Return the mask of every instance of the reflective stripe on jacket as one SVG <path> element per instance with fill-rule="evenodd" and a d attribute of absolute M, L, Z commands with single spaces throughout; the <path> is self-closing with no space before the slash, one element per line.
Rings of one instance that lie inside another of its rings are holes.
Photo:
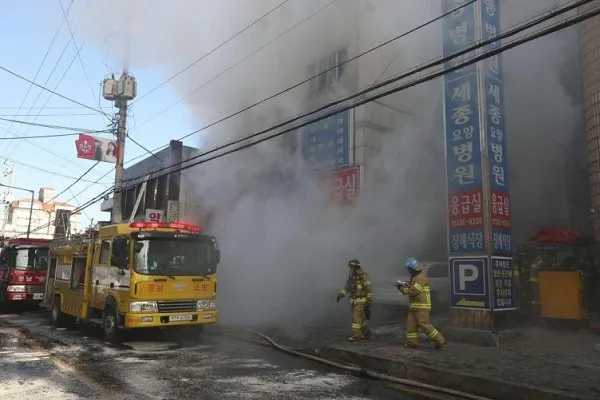
<path fill-rule="evenodd" d="M 344 288 L 339 292 L 344 296 L 348 296 L 350 304 L 354 305 L 357 304 L 371 304 L 373 295 L 372 292 L 370 279 L 367 273 L 362 270 L 358 270 L 355 275 L 350 274 L 346 282 Z"/>
<path fill-rule="evenodd" d="M 541 267 L 543 262 L 542 260 L 538 260 L 532 264 L 530 271 L 530 275 L 529 282 L 536 283 L 538 282 L 538 271 L 540 267 Z"/>
<path fill-rule="evenodd" d="M 409 310 L 431 310 L 431 299 L 429 282 L 424 271 L 411 278 L 410 285 L 409 287 L 404 289 L 404 293 L 409 295 Z"/>

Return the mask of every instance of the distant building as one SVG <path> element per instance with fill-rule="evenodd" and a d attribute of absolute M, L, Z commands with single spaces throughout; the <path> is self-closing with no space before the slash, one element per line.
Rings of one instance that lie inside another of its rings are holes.
<path fill-rule="evenodd" d="M 79 212 L 70 215 L 70 219 L 69 223 L 61 215 L 65 216 L 75 210 L 76 206 L 54 199 L 55 195 L 55 190 L 51 188 L 41 188 L 39 191 L 38 199 L 34 201 L 32 214 L 31 229 L 30 237 L 37 238 L 46 238 L 51 239 L 58 224 L 60 230 L 68 230 L 72 233 L 76 232 L 79 227 Z M 19 198 L 5 204 L 5 218 L 2 224 L 2 233 L 0 236 L 9 237 L 25 237 L 27 231 L 29 219 L 31 203 L 31 198 Z"/>

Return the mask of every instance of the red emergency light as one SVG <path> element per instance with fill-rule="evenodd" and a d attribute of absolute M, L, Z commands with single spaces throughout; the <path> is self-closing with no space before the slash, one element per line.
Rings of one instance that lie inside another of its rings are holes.
<path fill-rule="evenodd" d="M 199 234 L 202 230 L 201 227 L 184 223 L 174 222 L 169 223 L 147 222 L 133 222 L 129 225 L 130 228 L 143 229 L 157 229 L 161 228 L 166 229 L 185 230 L 194 232 Z"/>

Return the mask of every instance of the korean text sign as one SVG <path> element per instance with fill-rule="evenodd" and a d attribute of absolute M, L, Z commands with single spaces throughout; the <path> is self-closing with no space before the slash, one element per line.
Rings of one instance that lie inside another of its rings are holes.
<path fill-rule="evenodd" d="M 315 169 L 321 171 L 332 170 L 349 166 L 351 162 L 350 158 L 351 120 L 351 111 L 345 111 L 338 114 L 316 122 L 301 129 L 301 151 L 303 160 L 309 165 Z"/>
<path fill-rule="evenodd" d="M 449 230 L 449 253 L 485 253 L 485 234 L 483 200 L 482 160 L 479 110 L 480 106 L 477 69 L 472 65 L 444 75 L 444 114 L 446 146 Z M 455 11 L 444 19 L 443 53 L 446 57 L 470 45 L 476 40 L 475 19 L 475 6 L 471 5 Z M 455 0 L 443 0 L 443 13 L 447 12 L 463 5 L 467 1 Z M 457 61 L 447 64 L 446 68 L 452 68 Z"/>
<path fill-rule="evenodd" d="M 361 180 L 360 173 L 360 166 L 353 166 L 351 167 L 328 173 L 324 175 L 324 180 L 330 194 L 331 201 L 336 204 L 345 205 L 353 204 L 358 196 L 360 191 Z"/>
<path fill-rule="evenodd" d="M 512 310 L 516 309 L 515 276 L 514 278 L 513 260 L 509 257 L 491 257 L 491 264 L 492 284 L 493 292 L 493 308 L 497 311 Z"/>
<path fill-rule="evenodd" d="M 115 141 L 107 139 L 84 134 L 79 134 L 78 138 L 75 142 L 77 151 L 77 158 L 114 163 L 116 163 L 119 150 Z"/>
<path fill-rule="evenodd" d="M 482 62 L 485 105 L 486 112 L 485 117 L 487 145 L 488 151 L 489 177 L 492 236 L 492 253 L 512 253 L 513 249 L 511 227 L 511 200 L 509 186 L 507 160 L 506 129 L 504 107 L 504 95 L 502 61 L 502 54 L 498 54 L 487 59 Z M 497 36 L 501 28 L 500 19 L 499 0 L 484 0 L 481 4 L 482 38 L 486 41 L 492 39 Z M 493 42 L 485 47 L 485 52 L 499 47 L 500 42 Z"/>

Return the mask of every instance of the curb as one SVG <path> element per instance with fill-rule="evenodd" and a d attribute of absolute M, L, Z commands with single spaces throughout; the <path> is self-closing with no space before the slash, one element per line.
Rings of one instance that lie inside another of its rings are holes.
<path fill-rule="evenodd" d="M 479 346 L 494 347 L 500 347 L 504 345 L 507 340 L 512 340 L 520 336 L 522 332 L 516 329 L 511 329 L 494 332 L 490 331 L 466 328 L 459 328 L 447 325 L 448 326 L 440 326 L 440 329 L 443 333 L 445 337 L 453 342 L 462 343 Z"/>
<path fill-rule="evenodd" d="M 542 389 L 527 385 L 516 384 L 500 380 L 496 380 L 453 372 L 439 368 L 434 368 L 409 361 L 381 356 L 374 356 L 359 352 L 350 351 L 334 347 L 323 347 L 313 350 L 312 352 L 304 350 L 303 352 L 330 360 L 343 363 L 350 363 L 365 369 L 379 372 L 390 376 L 448 388 L 494 399 L 528 400 L 532 399 L 541 400 L 580 400 L 585 398 L 547 389 Z"/>

